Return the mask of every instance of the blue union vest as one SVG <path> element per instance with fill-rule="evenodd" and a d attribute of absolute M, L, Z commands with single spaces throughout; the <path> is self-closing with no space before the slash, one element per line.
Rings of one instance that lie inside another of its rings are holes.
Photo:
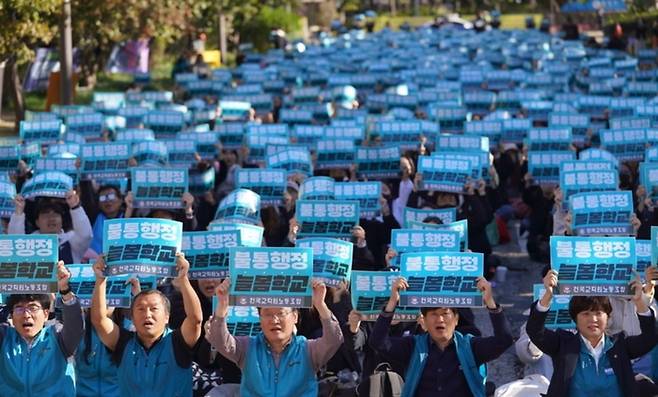
<path fill-rule="evenodd" d="M 75 355 L 76 361 L 75 369 L 76 373 L 76 397 L 93 397 L 97 396 L 110 397 L 120 397 L 117 374 L 118 368 L 111 360 L 111 355 L 98 337 L 94 328 L 92 326 L 91 333 L 91 345 L 89 357 L 83 355 L 86 349 L 84 337 L 78 347 Z"/>

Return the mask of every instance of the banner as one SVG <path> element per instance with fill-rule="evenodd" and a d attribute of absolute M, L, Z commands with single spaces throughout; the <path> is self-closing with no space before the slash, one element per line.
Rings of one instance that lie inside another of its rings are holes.
<path fill-rule="evenodd" d="M 71 264 L 66 267 L 71 273 L 71 277 L 69 281 L 69 287 L 79 301 L 82 307 L 91 307 L 91 303 L 96 282 L 96 278 L 91 264 Z M 131 284 L 127 282 L 130 276 L 116 276 L 106 279 L 106 301 L 108 307 L 115 307 L 130 308 L 132 296 L 131 288 Z"/>
<path fill-rule="evenodd" d="M 381 205 L 380 201 L 382 184 L 376 181 L 377 182 L 339 182 L 335 183 L 335 200 L 353 200 L 359 202 L 360 213 L 360 217 L 369 219 L 377 217 L 381 214 Z"/>
<path fill-rule="evenodd" d="M 81 175 L 83 179 L 116 179 L 128 176 L 129 161 L 131 154 L 131 146 L 127 143 L 120 143 L 104 142 L 102 143 L 94 143 L 86 144 L 81 147 Z"/>
<path fill-rule="evenodd" d="M 14 183 L 7 181 L 2 181 L 0 184 L 0 218 L 8 218 L 14 213 L 15 209 L 14 203 L 14 199 L 16 195 L 16 187 Z"/>
<path fill-rule="evenodd" d="M 261 226 L 252 225 L 240 223 L 232 223 L 212 221 L 208 227 L 209 231 L 238 231 L 240 234 L 240 245 L 247 247 L 260 247 L 262 243 L 264 228 Z"/>
<path fill-rule="evenodd" d="M 528 155 L 528 171 L 534 180 L 540 184 L 555 184 L 559 183 L 560 175 L 560 165 L 566 161 L 571 161 L 575 160 L 575 153 L 571 151 L 553 152 L 535 152 L 531 151 Z"/>
<path fill-rule="evenodd" d="M 295 149 L 288 149 L 266 157 L 266 162 L 267 168 L 276 169 L 283 169 L 287 171 L 289 175 L 298 173 L 309 176 L 313 174 L 313 168 L 309 150 Z"/>
<path fill-rule="evenodd" d="M 223 220 L 245 222 L 252 224 L 258 224 L 260 221 L 260 216 L 261 200 L 259 195 L 250 190 L 244 189 L 236 189 L 227 195 L 220 203 L 214 217 L 215 220 Z"/>
<path fill-rule="evenodd" d="M 405 207 L 403 211 L 404 227 L 409 229 L 409 222 L 416 222 L 421 223 L 430 217 L 435 217 L 441 220 L 443 224 L 451 223 L 456 221 L 457 212 L 457 208 L 431 209 L 417 209 Z"/>
<path fill-rule="evenodd" d="M 181 196 L 187 191 L 188 183 L 188 173 L 187 169 L 165 169 L 143 168 L 131 168 L 131 187 L 134 198 L 133 207 L 140 208 L 179 209 L 185 207 Z"/>
<path fill-rule="evenodd" d="M 322 281 L 328 286 L 336 287 L 343 282 L 347 282 L 350 280 L 353 252 L 353 243 L 335 239 L 327 238 L 305 238 L 296 240 L 296 247 L 301 248 L 311 248 L 313 251 L 313 277 Z"/>
<path fill-rule="evenodd" d="M 59 252 L 58 247 L 58 239 L 56 235 L 0 235 L 0 293 L 8 294 L 49 293 L 57 291 L 57 265 Z"/>
<path fill-rule="evenodd" d="M 296 218 L 299 225 L 298 238 L 303 237 L 323 236 L 338 237 L 350 237 L 352 233 L 352 229 L 359 223 L 360 210 L 358 201 L 341 201 L 335 200 L 329 201 L 307 200 L 298 200 L 296 203 Z"/>
<path fill-rule="evenodd" d="M 313 250 L 308 248 L 256 248 L 238 247 L 230 250 L 230 274 L 232 278 L 229 300 L 231 305 L 236 306 L 279 307 L 312 307 Z"/>
<path fill-rule="evenodd" d="M 354 141 L 350 140 L 335 140 L 331 141 L 327 140 L 321 140 L 317 142 L 316 150 L 317 156 L 316 168 L 321 170 L 339 168 L 349 168 L 354 162 L 355 148 Z"/>
<path fill-rule="evenodd" d="M 464 186 L 473 174 L 473 168 L 471 162 L 466 160 L 448 159 L 434 157 L 420 156 L 418 169 L 422 176 L 422 185 L 424 190 L 438 191 L 452 193 L 464 193 Z"/>
<path fill-rule="evenodd" d="M 52 171 L 38 174 L 26 181 L 22 188 L 21 193 L 24 198 L 31 199 L 39 196 L 46 197 L 65 198 L 67 192 L 73 189 L 73 181 L 71 177 L 61 172 Z"/>
<path fill-rule="evenodd" d="M 569 311 L 569 303 L 572 296 L 566 295 L 554 295 L 544 324 L 547 329 L 576 329 L 576 326 L 571 317 Z M 545 288 L 543 284 L 533 284 L 533 301 L 537 301 L 541 299 L 545 292 Z"/>
<path fill-rule="evenodd" d="M 363 316 L 364 321 L 375 321 L 380 314 L 390 298 L 390 294 L 393 283 L 400 277 L 400 272 L 364 271 L 353 271 L 351 275 L 351 295 L 352 306 L 357 312 Z M 418 308 L 397 306 L 393 318 L 394 321 L 400 321 L 415 322 L 419 316 L 420 312 Z"/>
<path fill-rule="evenodd" d="M 237 229 L 230 231 L 182 232 L 182 251 L 190 264 L 190 268 L 188 273 L 190 279 L 221 279 L 228 276 L 229 266 L 229 249 L 235 247 L 241 246 L 240 233 Z"/>
<path fill-rule="evenodd" d="M 110 276 L 125 274 L 133 274 L 163 277 L 175 277 L 176 273 L 175 264 L 177 252 L 181 251 L 182 229 L 182 223 L 170 220 L 146 218 L 132 218 L 128 219 L 116 219 L 106 220 L 104 224 L 103 245 L 107 267 L 106 274 Z"/>
<path fill-rule="evenodd" d="M 236 187 L 250 190 L 259 195 L 261 199 L 261 204 L 265 206 L 277 206 L 282 204 L 284 193 L 287 187 L 287 171 L 280 169 L 264 169 L 242 168 L 237 171 L 236 178 Z"/>
<path fill-rule="evenodd" d="M 358 170 L 358 174 L 362 177 L 377 179 L 389 178 L 393 178 L 398 176 L 400 172 L 400 147 L 358 147 L 356 150 L 356 156 L 355 160 Z"/>
<path fill-rule="evenodd" d="M 629 287 L 632 277 L 632 270 L 636 268 L 636 258 L 635 239 L 628 237 L 574 237 L 552 236 L 550 240 L 551 254 L 551 265 L 558 273 L 558 286 L 559 294 L 572 295 L 602 295 L 606 296 L 633 295 Z"/>
<path fill-rule="evenodd" d="M 23 142 L 28 143 L 36 142 L 45 143 L 55 143 L 61 139 L 64 129 L 61 120 L 53 120 L 49 121 L 20 121 L 19 130 L 19 135 Z"/>
<path fill-rule="evenodd" d="M 482 253 L 442 252 L 415 252 L 403 254 L 400 261 L 401 267 L 401 275 L 406 278 L 410 287 L 400 293 L 400 304 L 404 306 L 423 307 L 482 307 L 482 295 L 476 286 L 478 277 L 482 277 L 484 265 Z"/>
<path fill-rule="evenodd" d="M 460 243 L 460 251 L 464 251 L 468 249 L 468 223 L 466 219 L 462 219 L 464 220 L 457 221 L 447 224 L 438 224 L 426 223 L 410 221 L 408 228 L 418 230 L 448 230 L 455 231 L 459 233 Z"/>
<path fill-rule="evenodd" d="M 631 191 L 615 191 L 611 192 L 592 192 L 575 194 L 569 198 L 569 206 L 572 216 L 572 228 L 575 233 L 580 236 L 597 235 L 635 235 L 630 219 L 633 212 L 633 199 Z"/>
<path fill-rule="evenodd" d="M 177 135 L 177 141 L 190 141 L 194 142 L 196 151 L 202 159 L 213 160 L 217 155 L 219 151 L 218 148 L 219 144 L 218 135 L 216 132 L 182 132 Z"/>
<path fill-rule="evenodd" d="M 336 183 L 334 179 L 329 177 L 311 177 L 304 180 L 300 188 L 300 198 L 304 200 L 335 200 L 335 185 Z"/>

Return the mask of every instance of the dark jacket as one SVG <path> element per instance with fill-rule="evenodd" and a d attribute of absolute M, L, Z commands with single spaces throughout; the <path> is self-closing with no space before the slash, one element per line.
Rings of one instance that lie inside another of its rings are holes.
<path fill-rule="evenodd" d="M 579 360 L 581 348 L 581 336 L 565 330 L 549 330 L 545 328 L 544 323 L 548 312 L 537 311 L 536 300 L 531 307 L 530 315 L 527 321 L 526 330 L 531 341 L 541 350 L 552 358 L 554 370 L 546 397 L 567 397 L 569 390 Z M 655 318 L 653 312 L 650 316 L 638 316 L 640 324 L 641 334 L 637 336 L 626 337 L 624 333 L 617 334 L 612 336 L 613 346 L 606 354 L 624 396 L 629 397 L 639 396 L 635 383 L 634 375 L 630 360 L 637 358 L 651 351 L 656 342 L 655 327 Z"/>

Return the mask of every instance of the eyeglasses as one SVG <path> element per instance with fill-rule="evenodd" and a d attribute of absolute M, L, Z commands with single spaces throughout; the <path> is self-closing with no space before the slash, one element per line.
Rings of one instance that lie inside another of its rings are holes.
<path fill-rule="evenodd" d="M 275 319 L 275 318 L 280 321 L 287 317 L 288 315 L 292 313 L 292 311 L 281 311 L 283 312 L 273 313 L 261 313 L 261 316 L 265 319 L 270 321 Z"/>
<path fill-rule="evenodd" d="M 439 311 L 433 311 L 429 313 L 428 312 L 427 317 L 433 317 L 437 318 L 441 317 L 445 319 L 453 318 L 454 314 L 452 311 L 437 312 Z"/>
<path fill-rule="evenodd" d="M 99 197 L 99 202 L 111 201 L 115 201 L 113 200 L 117 199 L 117 195 L 114 193 L 107 193 L 109 194 L 101 195 Z"/>
<path fill-rule="evenodd" d="M 23 315 L 28 312 L 31 314 L 35 314 L 41 310 L 43 310 L 42 306 L 36 305 L 29 305 L 27 306 L 17 306 L 13 308 L 12 313 L 15 315 Z"/>

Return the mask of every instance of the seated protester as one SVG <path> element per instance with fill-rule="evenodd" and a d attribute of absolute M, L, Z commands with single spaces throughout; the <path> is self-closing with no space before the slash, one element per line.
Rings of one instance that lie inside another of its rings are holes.
<path fill-rule="evenodd" d="M 92 229 L 88 218 L 80 203 L 80 199 L 74 189 L 66 193 L 66 204 L 68 205 L 72 224 L 67 224 L 65 209 L 63 205 L 51 200 L 43 200 L 37 206 L 35 224 L 38 230 L 33 233 L 37 234 L 57 234 L 59 239 L 59 257 L 65 264 L 80 263 L 92 239 Z M 25 234 L 25 199 L 20 195 L 15 196 L 15 212 L 11 216 L 8 228 L 8 234 Z"/>
<path fill-rule="evenodd" d="M 326 288 L 324 284 L 316 280 L 313 284 L 313 307 L 318 311 L 322 324 L 322 337 L 309 341 L 305 337 L 294 335 L 295 325 L 298 319 L 298 310 L 287 307 L 268 307 L 259 309 L 260 321 L 262 331 L 259 335 L 251 337 L 235 337 L 229 333 L 226 323 L 228 313 L 230 280 L 226 278 L 217 289 L 218 302 L 215 314 L 206 325 L 206 338 L 218 352 L 237 364 L 243 373 L 240 393 L 242 397 L 258 396 L 263 397 L 314 397 L 318 395 L 318 385 L 316 374 L 336 352 L 343 340 L 339 324 L 325 303 Z"/>
<path fill-rule="evenodd" d="M 609 336 L 605 333 L 612 308 L 608 297 L 595 297 L 573 296 L 569 304 L 569 311 L 578 331 L 576 334 L 562 330 L 547 330 L 544 325 L 553 295 L 553 290 L 557 285 L 557 272 L 550 270 L 544 278 L 545 293 L 539 301 L 532 304 L 526 329 L 531 341 L 541 350 L 553 359 L 554 372 L 546 396 L 567 396 L 571 397 L 600 395 L 633 397 L 639 396 L 631 364 L 631 360 L 648 353 L 656 344 L 654 315 L 644 300 L 642 284 L 638 275 L 630 286 L 635 289 L 633 300 L 640 326 L 641 334 L 636 336 L 627 336 L 623 333 Z"/>
<path fill-rule="evenodd" d="M 520 329 L 519 339 L 515 343 L 515 351 L 518 359 L 525 365 L 524 370 L 524 376 L 538 374 L 550 379 L 553 373 L 553 365 L 550 357 L 544 354 L 530 339 L 526 331 L 526 324 L 523 324 Z"/>
<path fill-rule="evenodd" d="M 99 210 L 93 223 L 93 237 L 89 248 L 85 254 L 83 262 L 94 261 L 102 251 L 104 227 L 104 223 L 106 219 L 127 218 L 131 218 L 133 211 L 133 204 L 132 193 L 128 192 L 125 199 L 118 187 L 111 185 L 107 185 L 99 189 L 97 205 Z"/>
<path fill-rule="evenodd" d="M 75 395 L 75 382 L 73 364 L 68 360 L 74 353 L 84 333 L 84 324 L 79 301 L 69 288 L 70 273 L 61 260 L 57 266 L 57 284 L 60 294 L 63 315 L 62 322 L 46 326 L 51 306 L 51 296 L 47 294 L 25 294 L 9 295 L 7 302 L 12 314 L 13 326 L 0 324 L 0 396 L 35 396 L 67 397 Z"/>
<path fill-rule="evenodd" d="M 394 312 L 400 298 L 400 291 L 408 288 L 408 282 L 403 278 L 396 279 L 392 287 L 390 297 L 383 311 L 379 316 L 369 339 L 369 345 L 387 360 L 393 361 L 406 367 L 405 380 L 402 396 L 413 396 L 420 397 L 441 395 L 452 396 L 466 396 L 485 397 L 486 368 L 484 364 L 500 356 L 514 342 L 507 321 L 500 306 L 496 304 L 493 298 L 491 284 L 480 276 L 477 280 L 477 288 L 482 292 L 484 303 L 489 310 L 495 336 L 487 337 L 477 337 L 470 334 L 462 334 L 455 330 L 459 315 L 453 308 L 439 307 L 426 307 L 421 309 L 427 334 L 394 338 L 389 336 L 389 329 Z"/>
<path fill-rule="evenodd" d="M 90 310 L 86 310 L 85 323 L 90 325 L 85 328 L 84 336 L 77 349 L 75 356 L 76 397 L 121 397 L 118 385 L 118 368 L 111 358 L 111 352 L 100 340 L 95 329 L 91 324 Z M 108 307 L 107 314 L 114 323 L 126 328 L 131 325 L 125 314 L 126 309 L 112 307 Z M 140 291 L 139 279 L 133 277 L 129 281 L 132 287 L 132 296 L 137 296 Z"/>
<path fill-rule="evenodd" d="M 91 320 L 100 340 L 112 353 L 112 359 L 118 367 L 119 388 L 121 396 L 192 396 L 192 372 L 191 367 L 194 348 L 201 334 L 202 310 L 197 296 L 188 279 L 189 263 L 180 252 L 176 257 L 177 282 L 182 295 L 186 316 L 180 328 L 172 331 L 167 325 L 171 308 L 168 299 L 160 292 L 156 290 L 141 291 L 133 300 L 130 311 L 136 332 L 127 331 L 107 317 L 105 265 L 102 255 L 93 266 L 96 279 L 91 308 Z"/>

